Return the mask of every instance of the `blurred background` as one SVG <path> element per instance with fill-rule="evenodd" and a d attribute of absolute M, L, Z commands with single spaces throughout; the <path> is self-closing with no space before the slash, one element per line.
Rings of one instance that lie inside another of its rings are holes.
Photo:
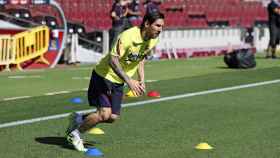
<path fill-rule="evenodd" d="M 48 49 L 41 54 L 47 62 L 42 63 L 34 62 L 34 58 L 39 56 L 38 54 L 16 62 L 9 61 L 9 67 L 23 67 L 23 69 L 36 68 L 46 68 L 58 64 L 95 63 L 99 61 L 102 55 L 109 52 L 110 44 L 110 39 L 114 38 L 114 27 L 118 27 L 119 21 L 123 22 L 126 28 L 140 25 L 143 16 L 148 12 L 155 10 L 165 13 L 165 26 L 164 30 L 160 36 L 160 44 L 155 48 L 153 58 L 154 60 L 163 59 L 202 57 L 223 55 L 229 46 L 235 49 L 252 49 L 256 52 L 262 52 L 267 48 L 269 39 L 267 4 L 271 1 L 267 0 L 115 0 L 57 0 L 57 2 L 62 9 L 66 19 L 67 31 L 68 35 L 65 43 L 62 46 L 63 34 L 63 19 L 59 10 L 55 7 L 47 0 L 2 0 L 0 11 L 0 34 L 7 35 L 13 35 L 40 26 L 47 26 L 49 30 L 49 38 L 46 42 Z M 7 68 L 7 61 L 0 59 L 0 66 L 2 70 Z M 112 16 L 112 12 L 117 13 L 119 20 Z M 59 48 L 63 48 L 63 53 L 59 54 Z M 28 47 L 26 44 L 21 47 Z"/>

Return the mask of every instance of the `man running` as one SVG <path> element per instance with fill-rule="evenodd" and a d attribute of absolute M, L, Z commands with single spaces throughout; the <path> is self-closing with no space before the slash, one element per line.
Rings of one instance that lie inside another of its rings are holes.
<path fill-rule="evenodd" d="M 138 96 L 142 95 L 145 91 L 144 74 L 144 67 L 145 57 L 150 54 L 151 50 L 155 47 L 158 42 L 158 36 L 162 31 L 164 23 L 164 15 L 159 12 L 153 12 L 144 16 L 142 23 L 140 27 L 133 27 L 120 34 L 110 53 L 105 56 L 96 66 L 92 73 L 92 74 L 88 91 L 88 96 L 89 104 L 97 108 L 96 112 L 91 113 L 84 115 L 82 115 L 75 113 L 70 116 L 70 123 L 66 133 L 67 135 L 67 140 L 79 151 L 84 151 L 88 150 L 84 146 L 80 134 L 85 132 L 100 123 L 112 123 L 120 117 L 121 104 L 123 96 L 123 87 L 125 82 L 131 90 Z M 136 72 L 138 73 L 138 81 L 131 78 Z"/>

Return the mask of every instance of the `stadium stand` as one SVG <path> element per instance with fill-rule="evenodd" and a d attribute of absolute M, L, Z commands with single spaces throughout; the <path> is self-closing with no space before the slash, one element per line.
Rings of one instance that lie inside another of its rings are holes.
<path fill-rule="evenodd" d="M 196 43 L 190 38 L 188 36 L 182 35 L 183 39 L 180 37 L 174 39 L 182 41 L 184 39 L 184 46 L 178 45 L 174 45 L 176 48 L 174 58 L 200 56 L 205 56 L 203 55 L 197 55 L 197 53 L 185 54 L 186 50 L 180 51 L 187 47 L 186 43 L 191 43 L 192 45 L 191 52 L 196 51 L 198 47 L 210 48 L 215 43 L 204 41 L 205 40 L 215 41 L 219 43 L 219 50 L 223 44 L 223 48 L 229 43 L 236 45 L 242 42 L 240 39 L 240 35 L 242 31 L 231 36 L 232 38 L 226 41 L 222 39 L 228 34 L 236 31 L 223 30 L 223 28 L 230 28 L 230 29 L 241 28 L 247 29 L 256 26 L 267 26 L 268 17 L 266 9 L 261 1 L 229 0 L 164 0 L 160 7 L 160 9 L 165 15 L 166 30 L 174 30 L 169 32 L 172 36 L 177 34 L 175 30 L 179 30 L 185 34 L 199 34 L 194 37 L 199 37 L 201 42 L 196 46 Z M 95 51 L 102 53 L 105 49 L 103 48 L 102 41 L 106 41 L 101 34 L 104 31 L 108 31 L 111 27 L 111 22 L 110 11 L 114 0 L 57 0 L 63 9 L 68 22 L 68 33 L 79 33 L 79 43 L 85 48 L 94 48 Z M 30 21 L 40 25 L 47 25 L 51 30 L 60 29 L 62 26 L 62 22 L 58 12 L 52 7 L 48 5 L 13 5 L 9 4 L 2 8 L 1 9 L 0 18 L 6 21 L 8 20 L 3 18 L 2 13 L 4 13 L 15 17 L 8 21 L 24 27 L 28 27 L 24 21 Z M 167 47 L 172 47 L 168 38 L 161 37 L 162 42 L 157 49 L 158 52 L 166 51 Z M 50 55 L 50 60 L 54 60 L 56 52 L 50 49 L 46 56 Z M 140 11 L 144 14 L 145 11 L 144 0 L 141 0 Z M 206 56 L 217 55 L 210 50 L 206 52 Z M 215 32 L 222 32 L 222 37 L 215 36 Z M 191 29 L 202 29 L 200 31 L 187 31 Z M 53 40 L 51 40 L 50 46 L 55 45 Z M 204 38 L 204 31 L 208 32 Z M 214 30 L 217 28 L 222 28 L 221 30 Z M 215 29 L 209 32 L 208 29 Z M 21 19 L 19 22 L 17 18 Z M 139 26 L 140 22 L 137 23 Z M 257 32 L 262 32 L 262 30 Z"/>
<path fill-rule="evenodd" d="M 37 15 L 39 16 L 33 16 L 32 19 L 34 22 L 39 23 L 43 25 L 47 25 L 49 28 L 54 29 L 58 27 L 58 23 L 56 17 L 52 16 L 47 16 L 49 15 L 45 16 L 43 16 Z"/>
<path fill-rule="evenodd" d="M 244 27 L 251 27 L 257 24 L 265 24 L 268 18 L 265 8 L 260 1 L 229 0 L 165 0 L 161 6 L 161 11 L 165 13 L 168 28 L 203 28 L 215 26 Z M 87 31 L 98 30 L 108 30 L 111 26 L 110 11 L 113 1 L 114 0 L 75 0 L 71 1 L 67 0 L 57 0 L 61 5 L 69 22 L 76 23 L 83 23 Z M 52 8 L 46 5 L 41 5 L 40 7 L 28 6 L 24 6 L 31 11 L 34 16 L 46 14 L 57 17 L 58 13 Z M 141 12 L 145 12 L 145 8 L 143 6 L 144 1 L 142 0 L 140 8 Z"/>

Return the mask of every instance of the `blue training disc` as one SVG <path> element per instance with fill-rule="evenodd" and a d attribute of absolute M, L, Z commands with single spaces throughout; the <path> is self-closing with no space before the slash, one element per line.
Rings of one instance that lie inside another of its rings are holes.
<path fill-rule="evenodd" d="M 88 150 L 84 153 L 88 156 L 96 157 L 103 156 L 103 153 L 99 150 L 96 148 L 88 148 Z"/>
<path fill-rule="evenodd" d="M 83 103 L 83 100 L 81 98 L 77 97 L 76 98 L 72 98 L 71 101 L 73 103 L 78 104 Z"/>

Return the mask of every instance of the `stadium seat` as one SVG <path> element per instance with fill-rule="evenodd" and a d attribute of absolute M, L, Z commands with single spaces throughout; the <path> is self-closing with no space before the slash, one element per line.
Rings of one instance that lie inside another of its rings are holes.
<path fill-rule="evenodd" d="M 166 26 L 171 28 L 192 27 L 198 26 L 199 27 L 207 27 L 209 23 L 226 22 L 233 27 L 241 25 L 241 26 L 248 27 L 254 25 L 254 21 L 266 23 L 268 19 L 267 10 L 262 6 L 261 2 L 256 2 L 236 0 L 166 0 L 160 5 L 161 10 L 166 16 Z M 67 0 L 56 0 L 61 4 L 68 21 L 77 22 L 85 24 L 85 28 L 90 30 L 96 28 L 107 29 L 111 27 L 110 11 L 114 0 L 72 0 L 71 3 Z M 49 15 L 58 17 L 59 15 L 57 11 L 53 7 L 44 5 L 34 7 L 28 6 L 33 16 Z M 146 9 L 143 5 L 144 0 L 141 0 L 140 11 L 144 14 Z M 60 18 L 57 18 L 60 25 Z M 248 18 L 250 17 L 254 17 L 253 19 Z M 102 21 L 98 18 L 104 19 Z M 191 19 L 193 18 L 199 18 L 197 19 Z"/>

